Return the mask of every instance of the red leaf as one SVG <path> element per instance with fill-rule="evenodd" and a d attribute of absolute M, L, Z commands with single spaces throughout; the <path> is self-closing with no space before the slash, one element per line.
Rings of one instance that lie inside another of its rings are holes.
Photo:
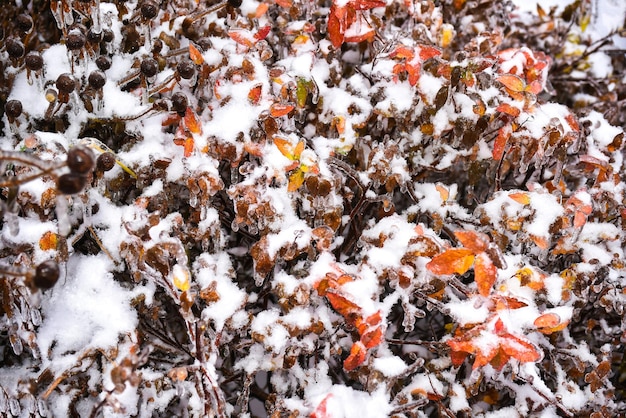
<path fill-rule="evenodd" d="M 469 230 L 464 231 L 458 231 L 454 232 L 455 236 L 464 247 L 469 249 L 475 254 L 477 254 L 486 251 L 489 245 L 489 238 L 484 234 Z"/>
<path fill-rule="evenodd" d="M 579 132 L 580 130 L 579 124 L 578 123 L 574 116 L 570 113 L 565 118 L 568 124 L 575 132 Z"/>
<path fill-rule="evenodd" d="M 469 353 L 462 351 L 454 351 L 454 350 L 450 352 L 450 355 L 452 363 L 455 367 L 457 367 L 461 366 L 469 354 Z"/>
<path fill-rule="evenodd" d="M 425 60 L 441 55 L 442 53 L 440 50 L 435 47 L 431 46 L 421 45 L 419 49 L 419 55 L 420 59 L 425 61 Z"/>
<path fill-rule="evenodd" d="M 350 352 L 350 355 L 345 359 L 343 364 L 346 371 L 350 371 L 353 370 L 364 362 L 367 352 L 367 350 L 363 344 L 359 340 L 352 345 Z"/>
<path fill-rule="evenodd" d="M 418 61 L 417 63 L 411 64 L 406 63 L 405 68 L 406 70 L 408 75 L 408 79 L 411 86 L 415 86 L 419 80 L 420 76 L 421 66 Z"/>
<path fill-rule="evenodd" d="M 475 280 L 477 284 L 479 293 L 483 296 L 487 296 L 490 294 L 492 287 L 495 283 L 497 278 L 497 268 L 495 267 L 486 253 L 480 253 L 475 257 L 474 270 Z"/>
<path fill-rule="evenodd" d="M 503 157 L 504 153 L 508 140 L 511 136 L 512 130 L 510 125 L 505 125 L 498 130 L 498 134 L 495 140 L 493 149 L 492 154 L 494 160 L 499 160 Z"/>
<path fill-rule="evenodd" d="M 310 418 L 332 418 L 332 416 L 327 410 L 327 404 L 329 399 L 333 396 L 332 394 L 328 394 L 318 405 L 315 409 L 310 415 Z"/>
<path fill-rule="evenodd" d="M 433 274 L 447 275 L 455 273 L 463 274 L 470 268 L 474 261 L 474 255 L 471 250 L 465 248 L 455 249 L 449 249 L 433 258 L 426 266 Z"/>
<path fill-rule="evenodd" d="M 254 40 L 259 41 L 265 39 L 269 33 L 271 29 L 271 25 L 268 24 L 259 29 L 254 35 Z"/>
<path fill-rule="evenodd" d="M 386 7 L 386 2 L 381 0 L 358 0 L 351 2 L 351 3 L 355 10 L 367 10 L 379 7 Z"/>
<path fill-rule="evenodd" d="M 332 44 L 336 49 L 340 48 L 344 41 L 344 36 L 345 26 L 344 28 L 340 19 L 340 15 L 345 15 L 345 11 L 333 4 L 331 7 L 330 12 L 328 18 L 327 30 L 330 40 Z"/>
<path fill-rule="evenodd" d="M 398 58 L 402 59 L 405 58 L 409 60 L 413 59 L 415 55 L 415 54 L 413 49 L 403 45 L 399 45 L 401 46 L 396 47 L 396 49 L 390 53 L 389 57 L 392 58 Z"/>

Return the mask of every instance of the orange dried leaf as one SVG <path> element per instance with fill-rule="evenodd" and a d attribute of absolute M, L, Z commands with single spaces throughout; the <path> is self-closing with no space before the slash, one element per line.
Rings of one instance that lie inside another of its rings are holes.
<path fill-rule="evenodd" d="M 498 76 L 496 80 L 502 84 L 508 89 L 514 92 L 523 92 L 526 86 L 524 80 L 518 76 L 513 74 L 505 74 Z"/>
<path fill-rule="evenodd" d="M 471 250 L 464 248 L 453 248 L 435 256 L 426 266 L 433 274 L 447 275 L 456 273 L 463 274 L 471 267 L 474 261 L 474 255 Z"/>
<path fill-rule="evenodd" d="M 258 84 L 253 87 L 250 90 L 248 94 L 248 100 L 253 104 L 258 104 L 260 100 L 262 91 L 262 84 Z"/>
<path fill-rule="evenodd" d="M 269 8 L 269 4 L 264 2 L 258 5 L 255 12 L 255 18 L 257 18 L 257 19 L 261 17 L 266 13 Z"/>
<path fill-rule="evenodd" d="M 502 310 L 506 310 L 517 309 L 528 306 L 528 304 L 513 297 L 501 296 L 496 298 L 496 311 Z"/>
<path fill-rule="evenodd" d="M 186 128 L 192 133 L 197 134 L 201 134 L 202 132 L 201 124 L 200 124 L 193 111 L 188 107 L 185 112 L 184 121 Z"/>
<path fill-rule="evenodd" d="M 449 197 L 449 192 L 448 188 L 440 184 L 436 184 L 435 188 L 439 193 L 442 200 L 444 202 L 448 201 Z"/>
<path fill-rule="evenodd" d="M 367 350 L 363 344 L 359 340 L 352 345 L 350 352 L 350 355 L 345 359 L 343 364 L 346 371 L 350 371 L 353 370 L 364 362 L 367 352 Z"/>
<path fill-rule="evenodd" d="M 367 349 L 372 348 L 378 346 L 382 342 L 383 338 L 383 334 L 382 330 L 380 326 L 376 327 L 367 331 L 362 335 L 360 340 Z"/>
<path fill-rule="evenodd" d="M 505 353 L 521 362 L 535 362 L 541 359 L 542 355 L 533 344 L 526 340 L 511 334 L 505 334 L 501 336 L 500 343 L 502 349 Z"/>
<path fill-rule="evenodd" d="M 294 147 L 291 142 L 287 139 L 283 138 L 279 136 L 275 136 L 272 140 L 282 154 L 289 159 L 293 161 L 296 160 L 294 153 Z"/>
<path fill-rule="evenodd" d="M 335 292 L 328 291 L 326 294 L 326 297 L 334 310 L 345 318 L 356 315 L 360 314 L 361 308 L 357 304 L 347 299 L 346 297 Z"/>
<path fill-rule="evenodd" d="M 243 29 L 239 28 L 229 29 L 228 34 L 230 38 L 239 44 L 245 46 L 249 48 L 253 46 L 257 41 L 250 31 Z"/>
<path fill-rule="evenodd" d="M 549 243 L 547 238 L 533 235 L 530 236 L 532 240 L 540 249 L 545 250 L 549 248 Z"/>
<path fill-rule="evenodd" d="M 191 60 L 197 65 L 200 65 L 204 63 L 204 59 L 201 53 L 194 45 L 190 43 L 189 46 L 189 51 Z"/>
<path fill-rule="evenodd" d="M 270 115 L 273 117 L 281 117 L 289 114 L 295 107 L 295 106 L 291 104 L 279 103 L 273 103 L 270 107 Z"/>
<path fill-rule="evenodd" d="M 529 205 L 531 200 L 529 195 L 525 192 L 514 192 L 509 194 L 509 197 L 513 200 L 523 205 Z"/>
<path fill-rule="evenodd" d="M 458 241 L 466 248 L 471 250 L 475 254 L 477 254 L 486 251 L 489 245 L 489 238 L 484 234 L 477 232 L 469 230 L 462 230 L 458 231 L 455 231 L 454 234 Z"/>
<path fill-rule="evenodd" d="M 535 320 L 534 325 L 538 328 L 542 328 L 553 327 L 561 323 L 561 319 L 559 315 L 554 313 L 549 313 L 538 316 Z"/>
<path fill-rule="evenodd" d="M 507 103 L 502 103 L 495 109 L 499 112 L 507 114 L 511 116 L 515 117 L 519 116 L 521 112 L 518 108 L 511 105 Z"/>
<path fill-rule="evenodd" d="M 58 235 L 51 231 L 45 232 L 39 241 L 39 245 L 40 249 L 44 251 L 57 249 L 58 243 Z"/>
<path fill-rule="evenodd" d="M 491 290 L 497 279 L 497 268 L 495 267 L 486 253 L 480 253 L 475 257 L 474 272 L 475 280 L 477 284 L 479 293 L 483 296 L 488 296 L 491 292 Z"/>

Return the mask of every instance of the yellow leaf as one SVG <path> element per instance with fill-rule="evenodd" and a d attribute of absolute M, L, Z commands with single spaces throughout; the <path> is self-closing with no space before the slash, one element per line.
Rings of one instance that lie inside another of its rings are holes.
<path fill-rule="evenodd" d="M 299 168 L 295 171 L 289 176 L 288 191 L 292 192 L 296 190 L 303 184 L 305 175 L 304 171 Z"/>
<path fill-rule="evenodd" d="M 172 277 L 174 286 L 179 290 L 183 292 L 189 290 L 190 286 L 190 273 L 188 269 L 178 264 L 175 264 L 172 270 Z"/>

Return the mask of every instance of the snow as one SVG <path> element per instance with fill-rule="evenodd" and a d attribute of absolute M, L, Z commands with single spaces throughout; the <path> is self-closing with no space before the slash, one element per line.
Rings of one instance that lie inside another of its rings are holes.
<path fill-rule="evenodd" d="M 134 309 L 130 306 L 132 294 L 116 283 L 111 273 L 102 273 L 111 269 L 111 262 L 103 256 L 76 256 L 68 262 L 66 274 L 62 278 L 64 285 L 55 287 L 51 292 L 50 297 L 45 299 L 42 304 L 43 322 L 37 334 L 38 342 L 45 360 L 45 367 L 50 367 L 56 371 L 61 371 L 65 364 L 71 364 L 84 353 L 92 349 L 106 349 L 115 347 L 119 335 L 133 332 L 137 325 L 137 317 Z M 62 363 L 58 363 L 58 359 L 62 359 Z"/>

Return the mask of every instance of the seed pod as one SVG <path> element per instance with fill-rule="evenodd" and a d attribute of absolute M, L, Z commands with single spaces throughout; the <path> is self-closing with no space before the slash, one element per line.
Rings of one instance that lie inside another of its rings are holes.
<path fill-rule="evenodd" d="M 93 27 L 88 30 L 87 35 L 87 41 L 91 44 L 99 44 L 102 42 L 104 35 L 103 37 L 103 33 L 101 30 L 97 31 L 95 31 Z"/>
<path fill-rule="evenodd" d="M 158 65 L 157 61 L 151 58 L 146 58 L 141 62 L 140 69 L 142 73 L 145 76 L 149 78 L 155 76 L 158 70 Z"/>
<path fill-rule="evenodd" d="M 184 115 L 188 106 L 188 100 L 185 94 L 179 92 L 172 94 L 172 109 L 181 115 Z"/>
<path fill-rule="evenodd" d="M 106 76 L 103 71 L 97 70 L 91 72 L 88 78 L 88 82 L 91 87 L 97 90 L 101 89 L 105 84 L 106 82 Z"/>
<path fill-rule="evenodd" d="M 58 90 L 62 93 L 68 94 L 74 91 L 75 87 L 76 87 L 76 83 L 69 73 L 63 73 L 57 78 L 56 82 L 56 86 Z"/>
<path fill-rule="evenodd" d="M 141 4 L 140 9 L 141 14 L 144 19 L 149 20 L 153 19 L 154 18 L 158 15 L 158 11 L 159 11 L 157 4 L 153 1 L 149 0 L 146 0 Z"/>
<path fill-rule="evenodd" d="M 189 79 L 193 77 L 195 73 L 195 66 L 192 61 L 185 59 L 180 61 L 177 65 L 177 70 L 180 75 L 183 79 Z"/>
<path fill-rule="evenodd" d="M 15 22 L 18 29 L 20 31 L 25 34 L 30 33 L 33 27 L 33 19 L 27 14 L 21 14 L 16 17 L 16 18 Z"/>
<path fill-rule="evenodd" d="M 94 168 L 95 163 L 92 151 L 88 148 L 83 146 L 77 146 L 72 148 L 68 151 L 67 160 L 67 164 L 71 172 L 77 174 L 84 175 L 90 172 Z"/>
<path fill-rule="evenodd" d="M 112 30 L 107 28 L 105 30 L 104 28 L 102 33 L 103 35 L 103 39 L 102 37 L 103 42 L 108 43 L 112 42 L 114 39 L 114 34 Z"/>
<path fill-rule="evenodd" d="M 116 159 L 113 153 L 109 152 L 104 152 L 97 157 L 96 163 L 97 171 L 103 172 L 110 171 L 115 165 Z"/>
<path fill-rule="evenodd" d="M 104 71 L 108 70 L 111 66 L 111 60 L 107 57 L 103 55 L 100 55 L 96 60 L 96 64 L 98 68 L 102 71 Z"/>
<path fill-rule="evenodd" d="M 75 28 L 68 33 L 66 40 L 66 47 L 71 51 L 77 51 L 84 47 L 86 41 L 86 37 L 84 33 L 79 29 Z"/>
<path fill-rule="evenodd" d="M 28 70 L 35 71 L 40 71 L 43 67 L 44 61 L 42 56 L 39 52 L 31 51 L 25 57 L 25 65 Z"/>
<path fill-rule="evenodd" d="M 13 99 L 14 100 L 9 100 L 5 105 L 5 112 L 7 116 L 10 120 L 12 118 L 14 119 L 18 117 L 22 114 L 23 108 L 21 101 Z"/>
<path fill-rule="evenodd" d="M 43 262 L 37 266 L 35 274 L 33 278 L 33 284 L 37 287 L 41 289 L 49 289 L 53 287 L 56 283 L 60 275 L 59 267 L 57 263 L 53 260 L 49 260 Z"/>
<path fill-rule="evenodd" d="M 58 177 L 57 182 L 57 189 L 63 194 L 69 195 L 78 193 L 83 190 L 86 184 L 86 176 L 75 173 L 67 173 Z"/>
<path fill-rule="evenodd" d="M 25 52 L 25 48 L 23 44 L 20 40 L 13 38 L 8 38 L 5 44 L 6 50 L 10 58 L 15 59 L 21 58 Z"/>

